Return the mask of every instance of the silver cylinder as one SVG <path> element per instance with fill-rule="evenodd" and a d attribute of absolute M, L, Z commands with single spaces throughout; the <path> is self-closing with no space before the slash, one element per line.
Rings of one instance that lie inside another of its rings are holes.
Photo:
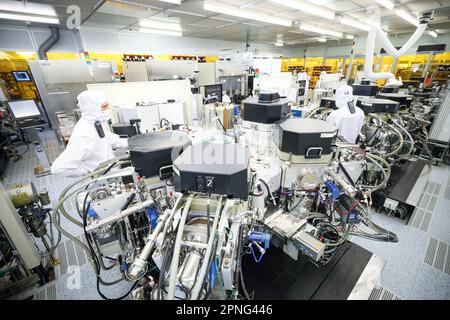
<path fill-rule="evenodd" d="M 204 128 L 209 129 L 213 129 L 224 130 L 233 129 L 234 125 L 234 105 L 227 105 L 220 103 L 214 103 L 212 104 L 208 104 L 204 106 Z"/>

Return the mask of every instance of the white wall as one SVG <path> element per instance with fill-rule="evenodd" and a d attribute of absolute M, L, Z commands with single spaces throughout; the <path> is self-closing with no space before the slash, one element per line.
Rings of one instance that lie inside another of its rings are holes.
<path fill-rule="evenodd" d="M 114 53 L 131 53 L 195 55 L 213 55 L 220 56 L 232 52 L 245 52 L 245 42 L 235 42 L 210 39 L 183 37 L 173 37 L 156 35 L 125 31 L 121 32 L 104 29 L 94 28 L 82 28 L 80 32 L 75 33 L 71 31 L 60 31 L 60 41 L 49 51 L 72 52 L 78 52 L 82 50 L 90 51 Z M 51 34 L 48 29 L 0 25 L 0 50 L 12 50 L 37 51 L 39 45 Z M 285 54 L 285 49 L 266 44 L 251 43 L 250 51 L 259 54 L 281 56 Z"/>
<path fill-rule="evenodd" d="M 14 26 L 8 26 L 0 25 L 0 50 L 9 50 L 32 51 L 36 51 L 43 42 L 49 37 L 51 33 L 49 29 L 29 28 Z M 65 30 L 60 30 L 60 40 L 52 47 L 50 51 L 69 52 L 79 52 L 80 48 L 77 44 L 76 37 L 73 32 Z"/>
<path fill-rule="evenodd" d="M 67 30 L 60 32 L 60 41 L 49 51 L 77 52 L 81 50 L 117 53 L 177 54 L 196 55 L 215 55 L 220 56 L 232 52 L 245 52 L 245 43 L 186 37 L 173 37 L 147 34 L 125 31 L 121 32 L 95 28 L 83 28 L 77 34 Z M 308 57 L 325 56 L 349 56 L 352 44 L 348 41 L 343 44 L 316 44 L 294 48 L 278 47 L 268 44 L 251 43 L 250 51 L 260 55 L 267 55 L 291 57 L 302 57 L 306 48 Z M 0 25 L 0 50 L 13 50 L 36 51 L 39 46 L 50 34 L 49 30 L 45 29 Z M 418 45 L 445 43 L 450 47 L 450 34 L 439 35 L 437 40 L 425 33 L 416 45 L 412 47 L 409 53 L 414 54 Z M 391 38 L 394 46 L 402 46 L 410 36 L 410 33 Z M 357 39 L 355 54 L 364 54 L 365 44 L 365 36 Z"/>

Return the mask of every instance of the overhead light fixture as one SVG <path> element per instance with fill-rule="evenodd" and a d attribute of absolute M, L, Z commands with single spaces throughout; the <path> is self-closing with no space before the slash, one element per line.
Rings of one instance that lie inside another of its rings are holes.
<path fill-rule="evenodd" d="M 377 2 L 381 5 L 390 10 L 394 9 L 395 5 L 391 0 L 376 0 L 376 2 Z"/>
<path fill-rule="evenodd" d="M 139 22 L 140 27 L 155 29 L 169 30 L 174 31 L 182 31 L 180 24 L 172 22 L 159 21 L 153 20 L 144 19 Z"/>
<path fill-rule="evenodd" d="M 362 30 L 366 31 L 370 31 L 371 30 L 371 26 L 367 24 L 363 23 L 351 18 L 345 17 L 343 17 L 338 21 L 342 24 L 352 27 Z"/>
<path fill-rule="evenodd" d="M 173 36 L 183 36 L 183 33 L 180 31 L 161 30 L 157 29 L 145 28 L 141 28 L 140 27 L 139 32 L 146 33 L 162 35 Z"/>
<path fill-rule="evenodd" d="M 18 14 L 0 13 L 0 19 L 12 20 L 16 20 L 30 22 L 42 23 L 55 24 L 59 24 L 60 22 L 58 18 L 54 18 L 41 16 L 25 15 Z"/>
<path fill-rule="evenodd" d="M 339 38 L 343 36 L 343 33 L 341 32 L 331 30 L 318 27 L 311 25 L 301 23 L 299 28 L 302 30 L 308 31 L 321 34 L 328 35 L 336 37 L 340 37 Z"/>
<path fill-rule="evenodd" d="M 0 3 L 0 11 L 5 11 L 0 13 L 0 19 L 15 20 L 21 21 L 42 23 L 55 24 L 60 24 L 57 14 L 53 6 L 49 5 L 19 1 L 3 0 Z"/>
<path fill-rule="evenodd" d="M 419 24 L 418 18 L 413 16 L 405 10 L 403 9 L 397 9 L 396 12 L 397 16 L 401 17 L 403 19 L 413 25 L 417 27 Z"/>
<path fill-rule="evenodd" d="M 317 39 L 318 41 L 323 43 L 327 42 L 327 39 L 322 37 L 321 37 Z"/>
<path fill-rule="evenodd" d="M 270 1 L 288 7 L 307 13 L 328 19 L 332 20 L 334 19 L 336 15 L 334 11 L 321 7 L 316 6 L 311 4 L 304 1 L 294 0 L 268 0 Z"/>
<path fill-rule="evenodd" d="M 431 30 L 427 32 L 429 33 L 428 34 L 434 38 L 437 38 L 438 34 L 437 32 Z"/>
<path fill-rule="evenodd" d="M 244 9 L 231 5 L 226 5 L 216 1 L 205 0 L 203 8 L 205 10 L 210 11 L 222 14 L 240 17 L 246 19 L 255 20 L 267 23 L 279 25 L 286 26 L 288 27 L 292 25 L 292 21 L 288 19 L 279 17 L 272 16 L 272 15 L 260 12 L 256 12 L 253 10 Z"/>
<path fill-rule="evenodd" d="M 355 38 L 355 36 L 353 35 L 347 34 L 346 36 L 346 40 L 347 39 L 351 40 Z"/>
<path fill-rule="evenodd" d="M 277 41 L 276 43 L 275 41 L 275 46 L 279 47 L 283 47 L 284 45 L 284 43 L 282 42 Z"/>
<path fill-rule="evenodd" d="M 16 12 L 22 14 L 30 14 L 47 16 L 56 17 L 57 14 L 53 6 L 49 5 L 20 1 L 2 0 L 0 3 L 0 10 L 3 11 Z"/>
<path fill-rule="evenodd" d="M 159 1 L 168 3 L 177 4 L 181 4 L 181 0 L 157 0 Z"/>

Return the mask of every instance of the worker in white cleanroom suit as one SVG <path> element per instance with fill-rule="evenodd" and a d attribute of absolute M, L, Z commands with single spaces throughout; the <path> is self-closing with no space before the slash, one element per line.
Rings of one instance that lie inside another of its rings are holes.
<path fill-rule="evenodd" d="M 222 95 L 222 103 L 227 104 L 231 104 L 232 101 L 231 100 L 230 96 L 227 95 L 226 91 L 224 91 Z"/>
<path fill-rule="evenodd" d="M 81 112 L 81 117 L 74 128 L 65 151 L 56 159 L 51 167 L 52 174 L 70 177 L 78 177 L 94 171 L 101 163 L 110 160 L 114 158 L 113 148 L 128 148 L 128 140 L 120 137 L 116 134 L 110 132 L 107 128 L 107 123 L 110 119 L 110 113 L 109 104 L 105 96 L 100 92 L 92 90 L 88 90 L 79 94 L 77 98 L 78 102 L 78 106 Z"/>
<path fill-rule="evenodd" d="M 358 136 L 364 123 L 365 117 L 364 112 L 358 107 L 354 106 L 353 99 L 353 88 L 348 85 L 342 85 L 336 91 L 335 98 L 337 110 L 332 111 L 327 118 L 327 122 L 331 123 L 338 128 L 338 135 L 343 137 L 348 142 L 355 143 Z"/>

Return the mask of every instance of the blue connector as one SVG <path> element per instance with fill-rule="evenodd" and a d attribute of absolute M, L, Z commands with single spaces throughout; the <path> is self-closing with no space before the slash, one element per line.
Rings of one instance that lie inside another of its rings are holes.
<path fill-rule="evenodd" d="M 147 208 L 146 211 L 148 215 L 150 222 L 152 230 L 154 230 L 155 229 L 157 225 L 158 215 L 157 211 L 155 207 L 149 207 L 151 208 Z"/>
<path fill-rule="evenodd" d="M 360 218 L 358 212 L 356 211 L 352 211 L 352 212 L 348 214 L 347 219 L 347 223 L 351 224 L 355 224 L 359 222 Z"/>
<path fill-rule="evenodd" d="M 268 233 L 254 231 L 248 236 L 248 240 L 251 242 L 258 242 L 256 243 L 264 244 L 264 250 L 266 250 L 269 248 L 270 244 L 271 235 Z"/>
<path fill-rule="evenodd" d="M 94 218 L 98 217 L 98 216 L 95 210 L 90 206 L 89 205 L 88 213 L 87 213 L 90 218 Z"/>
<path fill-rule="evenodd" d="M 235 105 L 234 108 L 234 116 L 238 116 L 239 114 L 239 109 L 238 105 Z"/>
<path fill-rule="evenodd" d="M 332 198 L 333 200 L 337 200 L 335 199 L 339 198 L 341 192 L 339 188 L 332 182 L 331 181 L 327 181 L 326 180 L 325 185 L 330 192 L 331 192 Z"/>

